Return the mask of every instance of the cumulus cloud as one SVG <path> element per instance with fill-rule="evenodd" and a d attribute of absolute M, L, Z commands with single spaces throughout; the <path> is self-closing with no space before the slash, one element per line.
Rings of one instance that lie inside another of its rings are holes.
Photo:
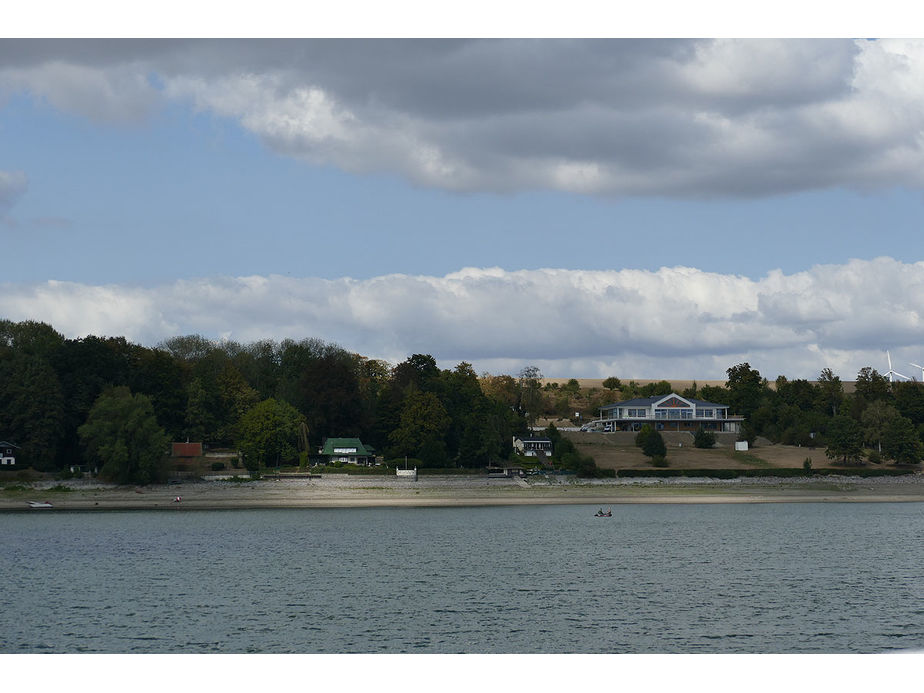
<path fill-rule="evenodd" d="M 750 197 L 835 187 L 873 188 L 924 185 L 924 42 L 905 40 L 557 40 L 59 41 L 0 41 L 0 90 L 28 90 L 59 108 L 100 120 L 136 120 L 163 102 L 179 102 L 239 123 L 277 153 L 354 172 L 395 172 L 421 185 L 454 190 L 502 191 L 548 189 L 606 196 L 645 195 Z"/>
<path fill-rule="evenodd" d="M 442 277 L 390 275 L 363 280 L 258 276 L 184 280 L 153 288 L 86 285 L 53 281 L 35 285 L 6 284 L 0 292 L 0 315 L 12 320 L 42 319 L 71 337 L 92 334 L 121 335 L 148 345 L 174 335 L 196 333 L 246 342 L 265 339 L 317 337 L 368 356 L 398 362 L 413 353 L 431 353 L 446 366 L 465 360 L 491 372 L 515 372 L 525 364 L 538 364 L 546 374 L 559 376 L 719 379 L 730 365 L 746 360 L 771 379 L 778 375 L 814 378 L 826 366 L 850 380 L 862 366 L 880 367 L 888 348 L 895 359 L 920 362 L 924 348 L 924 321 L 918 307 L 924 304 L 924 264 L 881 259 L 822 266 L 787 276 L 777 270 L 758 280 L 679 267 L 651 270 L 587 271 L 550 269 L 523 271 L 469 268 Z"/>

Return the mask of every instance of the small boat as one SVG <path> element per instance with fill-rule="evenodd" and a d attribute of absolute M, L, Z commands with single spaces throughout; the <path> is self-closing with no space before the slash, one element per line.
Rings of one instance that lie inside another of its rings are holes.
<path fill-rule="evenodd" d="M 54 507 L 50 502 L 45 501 L 41 502 L 35 501 L 28 501 L 27 503 L 31 509 L 50 509 Z"/>
<path fill-rule="evenodd" d="M 604 513 L 601 508 L 594 516 L 597 517 L 612 517 L 612 511 L 610 510 Z"/>

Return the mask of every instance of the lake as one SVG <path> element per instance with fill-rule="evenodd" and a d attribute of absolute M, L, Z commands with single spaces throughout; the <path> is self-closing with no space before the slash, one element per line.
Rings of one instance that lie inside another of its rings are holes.
<path fill-rule="evenodd" d="M 93 512 L 10 512 L 1 514 L 4 538 L 0 547 L 0 652 L 271 653 L 860 653 L 924 648 L 924 557 L 921 503 L 613 505 L 613 518 L 594 518 L 595 506 L 565 506 Z"/>

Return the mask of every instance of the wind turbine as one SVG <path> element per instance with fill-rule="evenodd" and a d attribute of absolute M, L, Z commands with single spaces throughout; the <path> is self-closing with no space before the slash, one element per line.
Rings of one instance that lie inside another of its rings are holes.
<path fill-rule="evenodd" d="M 887 350 L 887 357 L 888 361 L 889 369 L 886 375 L 888 375 L 890 383 L 894 383 L 894 377 L 897 376 L 906 380 L 911 380 L 906 376 L 901 374 L 893 370 L 890 355 Z"/>
<path fill-rule="evenodd" d="M 919 365 L 914 363 L 910 363 L 910 365 L 911 365 L 922 370 L 922 381 L 924 381 L 924 366 Z"/>

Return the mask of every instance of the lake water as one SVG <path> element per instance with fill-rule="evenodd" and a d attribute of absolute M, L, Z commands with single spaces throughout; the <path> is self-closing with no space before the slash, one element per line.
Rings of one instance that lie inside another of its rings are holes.
<path fill-rule="evenodd" d="M 402 508 L 144 512 L 41 512 L 0 514 L 0 652 L 340 653 L 741 653 L 876 652 L 924 648 L 924 505 L 917 503 L 831 503 L 744 505 L 614 505 L 612 518 L 593 518 L 594 506 L 553 506 L 466 508 Z"/>

